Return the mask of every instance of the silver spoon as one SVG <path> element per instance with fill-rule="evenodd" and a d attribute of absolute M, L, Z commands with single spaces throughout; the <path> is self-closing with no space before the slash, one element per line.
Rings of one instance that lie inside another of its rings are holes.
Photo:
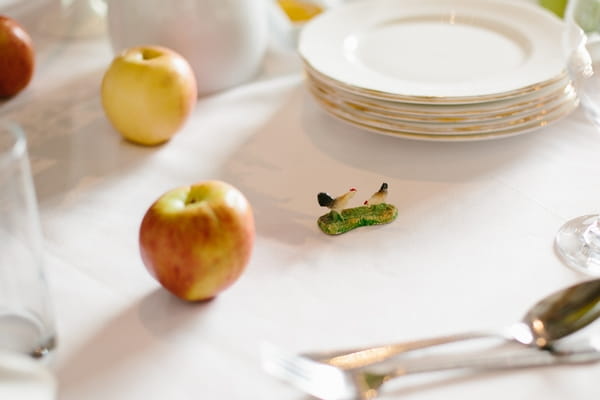
<path fill-rule="evenodd" d="M 400 343 L 342 351 L 311 353 L 302 354 L 312 360 L 336 366 L 343 369 L 359 368 L 381 362 L 401 353 L 456 342 L 480 338 L 497 337 L 542 349 L 549 349 L 554 342 L 567 336 L 585 327 L 600 317 L 600 278 L 581 282 L 553 293 L 533 305 L 521 320 L 501 330 L 489 332 L 468 332 L 445 336 Z"/>

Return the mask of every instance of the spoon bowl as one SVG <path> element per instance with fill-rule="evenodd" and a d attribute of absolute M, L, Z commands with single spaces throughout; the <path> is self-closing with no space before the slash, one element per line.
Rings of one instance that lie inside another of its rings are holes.
<path fill-rule="evenodd" d="M 531 332 L 530 340 L 521 341 L 521 343 L 534 345 L 541 348 L 549 347 L 554 342 L 580 330 L 596 320 L 600 315 L 600 278 L 584 281 L 551 294 L 537 303 L 528 311 L 523 320 Z"/>

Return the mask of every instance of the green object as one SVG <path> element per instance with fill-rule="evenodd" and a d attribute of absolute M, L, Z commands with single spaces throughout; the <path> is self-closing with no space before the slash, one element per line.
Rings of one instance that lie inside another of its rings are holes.
<path fill-rule="evenodd" d="M 557 15 L 558 17 L 563 18 L 567 2 L 567 0 L 539 0 L 539 4 L 543 7 L 551 11 Z"/>
<path fill-rule="evenodd" d="M 362 226 L 366 226 L 390 223 L 397 217 L 398 211 L 395 206 L 387 203 L 368 205 L 345 209 L 340 212 L 332 211 L 318 218 L 317 222 L 320 229 L 325 233 L 329 235 L 336 235 L 341 234 Z"/>
<path fill-rule="evenodd" d="M 589 0 L 587 1 L 582 1 L 578 3 L 573 12 L 573 17 L 576 22 L 581 28 L 587 34 L 600 31 L 600 27 L 598 23 L 600 19 L 600 0 Z"/>

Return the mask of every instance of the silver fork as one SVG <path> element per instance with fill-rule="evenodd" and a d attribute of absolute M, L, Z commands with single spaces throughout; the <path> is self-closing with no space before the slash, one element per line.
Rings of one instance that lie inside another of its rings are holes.
<path fill-rule="evenodd" d="M 291 354 L 271 344 L 264 344 L 261 348 L 263 367 L 268 373 L 291 384 L 304 392 L 325 400 L 347 400 L 352 399 L 369 400 L 377 396 L 383 384 L 393 379 L 411 374 L 451 370 L 489 371 L 572 364 L 582 364 L 600 361 L 600 346 L 598 338 L 592 338 L 563 350 L 559 348 L 552 351 L 525 348 L 500 354 L 479 354 L 469 357 L 462 354 L 431 359 L 398 360 L 396 365 L 383 370 L 362 368 L 354 369 L 344 369 L 295 354 Z"/>

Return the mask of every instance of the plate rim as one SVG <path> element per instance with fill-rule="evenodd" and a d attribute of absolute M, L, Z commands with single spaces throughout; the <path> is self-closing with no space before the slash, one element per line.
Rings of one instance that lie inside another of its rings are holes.
<path fill-rule="evenodd" d="M 444 128 L 448 130 L 459 128 L 467 129 L 469 127 L 473 127 L 478 126 L 489 130 L 491 126 L 510 123 L 512 124 L 521 120 L 527 120 L 543 113 L 549 113 L 576 99 L 576 95 L 574 89 L 570 86 L 563 91 L 563 93 L 548 100 L 541 101 L 532 106 L 527 108 L 517 109 L 511 112 L 507 112 L 490 117 L 468 118 L 469 117 L 455 118 L 447 118 L 411 119 L 402 115 L 384 114 L 376 110 L 362 109 L 347 103 L 344 99 L 324 93 L 313 87 L 307 87 L 312 95 L 333 103 L 347 112 L 355 115 L 359 118 L 369 118 L 373 120 L 379 120 L 382 122 L 403 124 L 408 126 L 421 127 L 432 126 L 434 130 Z"/>
<path fill-rule="evenodd" d="M 388 112 L 409 115 L 424 119 L 434 117 L 441 119 L 446 118 L 462 119 L 477 116 L 486 116 L 531 108 L 542 102 L 546 102 L 563 96 L 566 91 L 575 91 L 569 79 L 558 81 L 555 86 L 549 85 L 532 94 L 528 93 L 509 99 L 504 99 L 493 102 L 459 104 L 427 105 L 403 102 L 393 102 L 386 100 L 363 96 L 331 86 L 307 75 L 304 84 L 336 96 L 347 102 L 355 102 L 360 106 L 367 108 L 379 109 Z M 447 109 L 450 107 L 457 107 L 457 110 Z M 420 107 L 417 109 L 409 109 L 412 107 Z"/>
<path fill-rule="evenodd" d="M 533 131 L 550 125 L 559 121 L 567 116 L 577 108 L 579 103 L 576 97 L 573 101 L 569 102 L 564 105 L 564 110 L 556 111 L 555 114 L 548 116 L 544 119 L 527 123 L 520 126 L 488 132 L 459 134 L 460 133 L 445 134 L 423 133 L 416 133 L 375 127 L 359 122 L 354 121 L 333 111 L 316 98 L 317 106 L 330 116 L 358 129 L 386 136 L 424 141 L 451 142 L 460 142 L 477 141 L 495 139 L 510 137 Z"/>

